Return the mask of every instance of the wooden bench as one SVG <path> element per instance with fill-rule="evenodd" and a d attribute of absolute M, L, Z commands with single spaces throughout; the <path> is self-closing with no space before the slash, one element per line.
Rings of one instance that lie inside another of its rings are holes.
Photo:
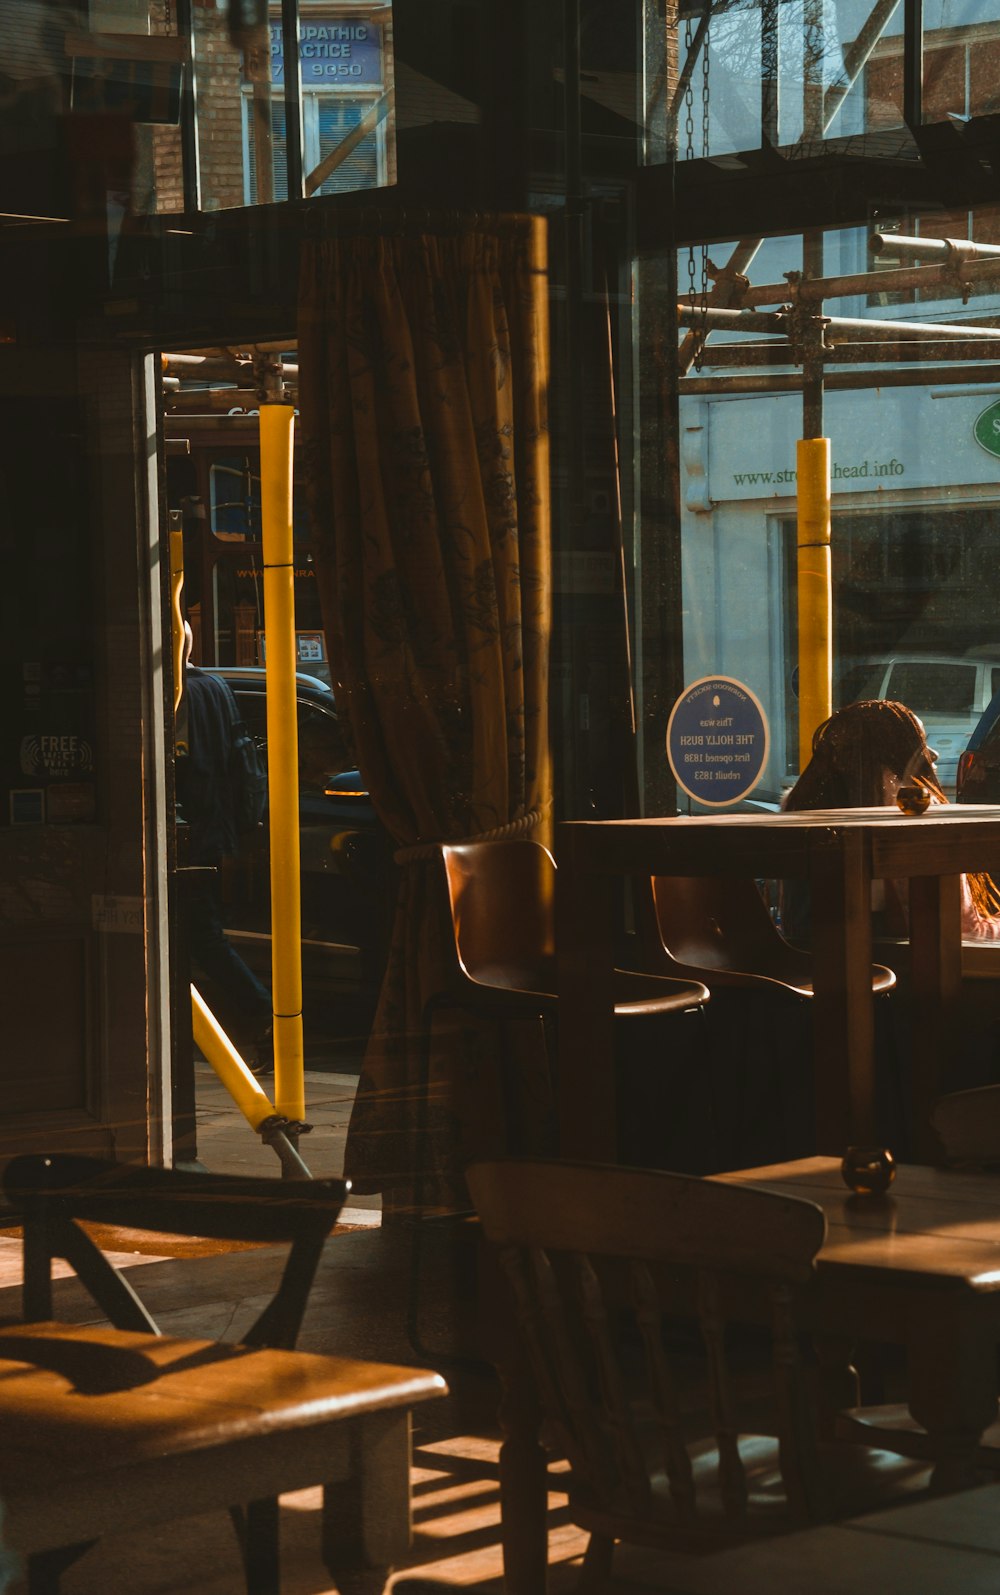
<path fill-rule="evenodd" d="M 6 1194 L 23 1215 L 25 1242 L 24 1323 L 0 1327 L 0 1483 L 6 1541 L 27 1562 L 30 1595 L 52 1595 L 65 1568 L 104 1534 L 228 1507 L 239 1532 L 248 1595 L 277 1595 L 279 1588 L 278 1493 L 323 1484 L 322 1556 L 342 1595 L 375 1595 L 409 1544 L 410 1410 L 416 1403 L 445 1393 L 444 1381 L 434 1372 L 296 1352 L 294 1345 L 319 1256 L 349 1188 L 340 1180 L 287 1182 L 125 1167 L 94 1159 L 56 1156 L 19 1158 L 9 1165 L 3 1181 Z M 127 1278 L 114 1268 L 77 1221 L 233 1240 L 290 1241 L 291 1250 L 275 1294 L 241 1344 L 162 1336 Z M 112 1324 L 67 1325 L 52 1318 L 51 1261 L 65 1257 Z"/>

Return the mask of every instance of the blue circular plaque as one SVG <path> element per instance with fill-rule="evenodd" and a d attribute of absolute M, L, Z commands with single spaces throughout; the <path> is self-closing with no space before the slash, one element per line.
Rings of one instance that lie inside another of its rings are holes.
<path fill-rule="evenodd" d="M 705 677 L 689 685 L 675 703 L 667 726 L 666 747 L 669 763 L 678 786 L 697 803 L 710 807 L 728 807 L 746 797 L 760 781 L 768 758 L 769 732 L 766 715 L 756 695 L 740 681 L 724 677 Z"/>

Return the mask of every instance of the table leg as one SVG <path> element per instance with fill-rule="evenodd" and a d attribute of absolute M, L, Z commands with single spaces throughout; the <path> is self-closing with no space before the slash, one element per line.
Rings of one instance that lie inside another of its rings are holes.
<path fill-rule="evenodd" d="M 912 982 L 912 1034 L 909 1069 L 912 1121 L 910 1129 L 911 1159 L 918 1162 L 937 1162 L 941 1148 L 930 1126 L 930 1113 L 942 1089 L 941 1067 L 954 1041 L 954 1028 L 961 990 L 961 876 L 913 878 L 909 884 L 909 906 Z"/>
<path fill-rule="evenodd" d="M 570 844 L 562 843 L 556 886 L 556 945 L 558 969 L 559 1041 L 557 1089 L 560 1156 L 616 1163 L 618 1156 L 614 1048 L 614 953 L 613 880 L 575 867 Z"/>
<path fill-rule="evenodd" d="M 872 954 L 870 861 L 865 840 L 858 832 L 816 831 L 810 851 L 814 978 L 816 1152 L 840 1157 L 848 1144 L 869 1143 L 875 1139 L 874 1023 L 871 977 Z"/>
<path fill-rule="evenodd" d="M 859 1406 L 861 1398 L 859 1376 L 853 1362 L 854 1342 L 850 1337 L 829 1335 L 816 1335 L 813 1341 L 816 1362 L 817 1428 L 822 1439 L 834 1439 L 838 1414 Z"/>
<path fill-rule="evenodd" d="M 348 1479 L 324 1488 L 322 1527 L 323 1560 L 341 1595 L 381 1595 L 393 1566 L 405 1558 L 411 1539 L 410 1479 L 411 1439 L 409 1410 L 397 1410 L 367 1415 L 353 1426 L 350 1438 L 351 1459 Z"/>
<path fill-rule="evenodd" d="M 978 1331 L 952 1299 L 950 1311 L 914 1313 L 914 1327 L 908 1350 L 910 1413 L 931 1438 L 934 1459 L 933 1488 L 942 1492 L 964 1488 L 977 1480 L 977 1449 L 984 1431 L 997 1418 L 997 1381 L 995 1335 Z"/>

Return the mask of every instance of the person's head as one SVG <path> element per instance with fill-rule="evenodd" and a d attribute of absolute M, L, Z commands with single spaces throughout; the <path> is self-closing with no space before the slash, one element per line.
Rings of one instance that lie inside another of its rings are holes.
<path fill-rule="evenodd" d="M 184 643 L 183 648 L 183 663 L 186 667 L 190 662 L 193 649 L 193 632 L 189 621 L 185 620 L 183 623 Z"/>
<path fill-rule="evenodd" d="M 921 721 L 903 704 L 890 700 L 866 700 L 846 706 L 818 727 L 813 739 L 813 756 L 786 800 L 785 809 L 856 807 L 892 804 L 901 785 L 917 781 L 929 786 L 936 797 L 943 798 Z"/>

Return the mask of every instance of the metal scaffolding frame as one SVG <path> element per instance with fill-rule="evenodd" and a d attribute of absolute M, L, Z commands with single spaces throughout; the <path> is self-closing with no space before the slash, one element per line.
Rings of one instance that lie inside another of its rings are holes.
<path fill-rule="evenodd" d="M 918 291 L 967 299 L 972 287 L 1000 280 L 1000 247 L 962 240 L 914 238 L 878 232 L 869 241 L 874 256 L 894 256 L 900 261 L 931 260 L 929 265 L 903 265 L 882 270 L 821 278 L 790 271 L 782 284 L 747 285 L 741 297 L 747 308 L 703 307 L 680 295 L 678 323 L 692 335 L 703 345 L 703 365 L 757 372 L 751 376 L 682 376 L 678 391 L 694 395 L 731 392 L 763 394 L 804 390 L 815 366 L 823 383 L 831 389 L 924 385 L 931 374 L 937 383 L 997 381 L 1000 329 L 987 320 L 942 323 L 831 316 L 823 312 L 825 300 L 896 291 Z M 720 345 L 706 343 L 712 331 L 772 335 Z M 827 365 L 871 366 L 848 372 L 828 372 Z M 768 368 L 801 365 L 802 376 Z M 773 311 L 749 308 L 773 303 L 782 307 Z"/>

